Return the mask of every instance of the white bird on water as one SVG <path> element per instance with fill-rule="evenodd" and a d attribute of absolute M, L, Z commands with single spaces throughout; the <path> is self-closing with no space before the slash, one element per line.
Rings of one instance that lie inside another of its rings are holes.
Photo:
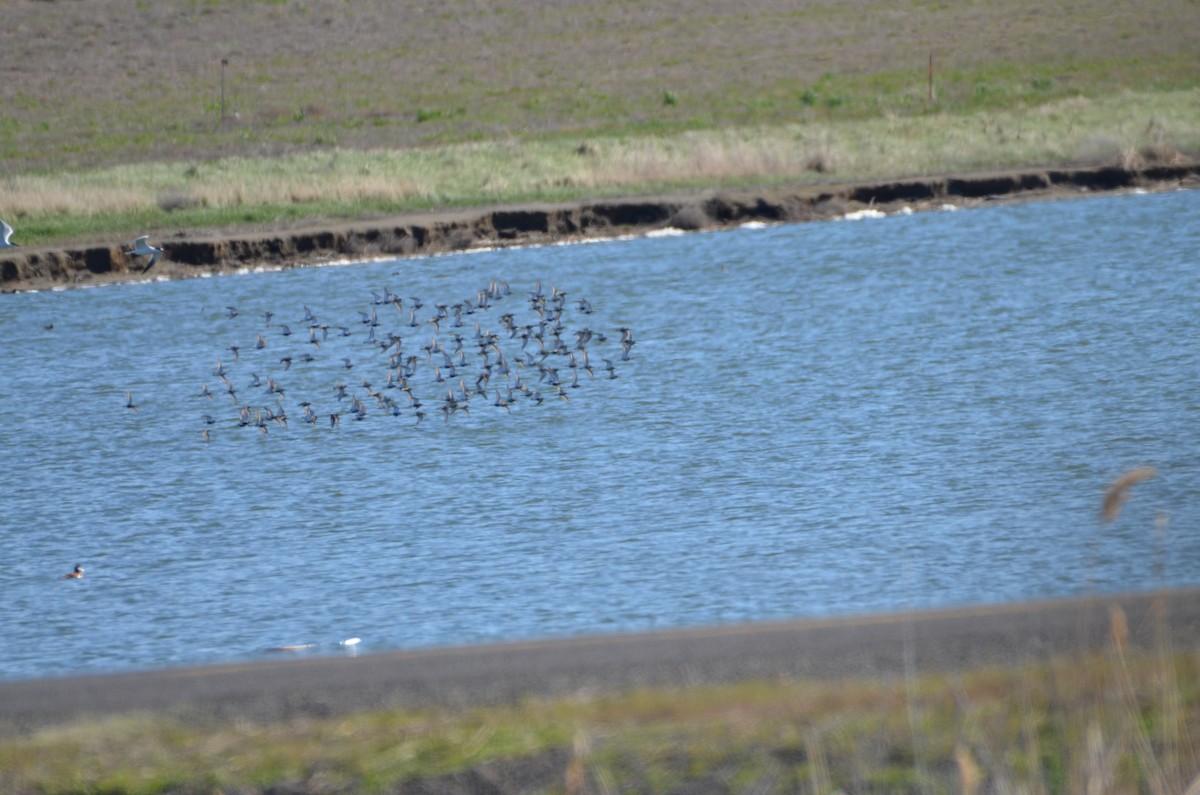
<path fill-rule="evenodd" d="M 7 247 L 12 247 L 19 246 L 19 244 L 11 242 L 10 239 L 14 231 L 12 227 L 6 222 L 0 219 L 0 235 L 2 235 L 2 243 L 0 243 L 0 248 Z"/>
<path fill-rule="evenodd" d="M 150 260 L 142 272 L 146 273 L 157 263 L 163 253 L 162 249 L 150 245 L 148 241 L 149 237 L 148 235 L 137 237 L 132 245 L 132 249 L 129 253 L 130 256 L 151 256 Z"/>

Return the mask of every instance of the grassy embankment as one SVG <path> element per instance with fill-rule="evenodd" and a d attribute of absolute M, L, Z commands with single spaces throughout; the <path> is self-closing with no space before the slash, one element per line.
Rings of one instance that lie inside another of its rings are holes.
<path fill-rule="evenodd" d="M 1109 614 L 1109 650 L 947 675 L 923 674 L 910 664 L 894 679 L 794 680 L 648 689 L 475 708 L 393 709 L 323 718 L 307 717 L 269 723 L 141 715 L 82 721 L 0 740 L 0 792 L 49 794 L 70 793 L 252 792 L 276 789 L 299 793 L 386 792 L 408 785 L 423 791 L 460 791 L 473 780 L 506 780 L 514 791 L 582 793 L 695 791 L 736 792 L 1135 793 L 1200 794 L 1200 648 L 1172 648 L 1164 599 L 1155 610 L 1153 650 L 1131 650 L 1126 616 L 1118 609 Z M 1102 516 L 1113 521 L 1132 487 L 1155 472 L 1136 468 L 1114 481 L 1107 492 Z"/>
<path fill-rule="evenodd" d="M 133 164 L 70 174 L 28 174 L 0 180 L 0 207 L 7 208 L 26 245 L 130 235 L 129 230 L 169 230 L 281 225 L 321 219 L 350 219 L 433 209 L 755 185 L 783 185 L 1010 168 L 1071 162 L 1135 164 L 1164 153 L 1200 151 L 1200 124 L 1194 124 L 1200 93 L 1193 90 L 1096 98 L 1066 97 L 1031 109 L 822 121 L 758 128 L 689 131 L 671 135 L 578 138 L 457 144 L 430 148 L 366 151 L 329 149 L 271 158 L 227 158 L 201 162 Z"/>
<path fill-rule="evenodd" d="M 353 14 L 332 1 L 137 5 L 144 28 L 102 18 L 131 4 L 106 0 L 86 13 L 67 3 L 12 8 L 13 24 L 0 33 L 0 61 L 24 76 L 0 87 L 0 215 L 16 225 L 23 245 L 120 241 L 137 232 L 168 233 L 344 220 L 431 209 L 739 186 L 817 183 L 1071 163 L 1135 165 L 1200 154 L 1200 90 L 1188 21 L 1200 23 L 1194 2 L 1163 0 L 1114 9 L 1110 4 L 1012 2 L 997 8 L 920 3 L 812 5 L 709 3 L 684 11 L 614 0 L 558 11 L 537 6 L 485 9 L 459 1 L 398 15 L 386 4 L 358 3 Z M 929 92 L 929 53 L 936 53 L 933 97 Z"/>

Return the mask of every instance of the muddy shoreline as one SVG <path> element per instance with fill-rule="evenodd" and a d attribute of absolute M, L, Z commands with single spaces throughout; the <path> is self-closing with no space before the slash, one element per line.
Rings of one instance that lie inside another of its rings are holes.
<path fill-rule="evenodd" d="M 83 718 L 144 711 L 204 720 L 244 719 L 266 721 L 394 707 L 458 707 L 515 702 L 526 697 L 561 697 L 642 687 L 678 687 L 753 679 L 801 678 L 898 677 L 911 670 L 944 674 L 978 667 L 1030 664 L 1062 655 L 1102 651 L 1110 645 L 1110 610 L 1119 606 L 1127 616 L 1129 646 L 1149 650 L 1164 639 L 1179 651 L 1192 650 L 1200 637 L 1200 589 L 1186 588 L 1156 592 L 1104 595 L 987 606 L 820 619 L 802 619 L 639 634 L 619 634 L 333 657 L 296 658 L 264 652 L 259 661 L 149 671 L 0 682 L 0 737 Z"/>
<path fill-rule="evenodd" d="M 887 212 L 906 207 L 919 211 L 948 203 L 962 207 L 987 202 L 1061 198 L 1141 189 L 1158 190 L 1200 187 L 1200 162 L 1132 170 L 1114 167 L 1044 169 L 751 191 L 717 191 L 555 204 L 536 204 L 448 211 L 258 233 L 189 236 L 186 232 L 160 241 L 166 255 L 150 274 L 142 274 L 143 263 L 127 256 L 122 243 L 68 248 L 9 248 L 0 255 L 0 292 L 79 287 L 152 278 L 183 278 L 234 272 L 250 268 L 294 268 L 344 260 L 418 256 L 482 247 L 533 245 L 643 233 L 666 227 L 694 230 L 728 227 L 754 221 L 776 223 L 825 220 L 870 207 Z"/>

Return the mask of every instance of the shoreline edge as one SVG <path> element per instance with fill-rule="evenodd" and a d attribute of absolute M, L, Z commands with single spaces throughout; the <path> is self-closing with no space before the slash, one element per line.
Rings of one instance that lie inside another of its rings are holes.
<path fill-rule="evenodd" d="M 1112 166 L 1021 170 L 970 175 L 808 186 L 754 191 L 712 191 L 629 198 L 531 204 L 407 214 L 396 217 L 273 231 L 218 235 L 180 233 L 160 241 L 165 253 L 152 278 L 158 280 L 231 273 L 258 266 L 285 269 L 361 259 L 404 258 L 480 248 L 537 245 L 631 235 L 671 227 L 687 231 L 735 227 L 748 222 L 791 223 L 833 219 L 864 208 L 895 211 L 906 206 L 914 210 L 932 209 L 950 202 L 969 207 L 987 202 L 1061 198 L 1133 190 L 1162 190 L 1200 187 L 1200 162 L 1129 169 Z M 58 248 L 8 248 L 0 257 L 0 293 L 101 285 L 145 279 L 141 268 L 119 244 Z"/>

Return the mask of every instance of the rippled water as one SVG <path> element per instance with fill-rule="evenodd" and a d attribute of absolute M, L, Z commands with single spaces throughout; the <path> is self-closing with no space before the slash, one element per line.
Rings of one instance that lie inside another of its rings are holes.
<path fill-rule="evenodd" d="M 1199 194 L 1180 192 L 798 225 L 0 297 L 4 378 L 0 380 L 0 444 L 7 461 L 0 505 L 0 676 L 7 678 L 262 658 L 271 646 L 312 643 L 316 652 L 340 653 L 337 641 L 360 636 L 363 651 L 1013 600 L 1197 582 L 1200 333 Z M 507 312 L 518 326 L 537 321 L 527 296 L 538 281 L 564 291 L 563 343 L 585 326 L 609 338 L 587 344 L 594 373 L 573 389 L 566 357 L 554 356 L 567 400 L 521 360 L 522 345 L 501 326 Z M 544 403 L 516 394 L 508 410 L 494 405 L 498 366 L 487 391 L 447 420 L 440 409 L 448 385 L 432 380 L 443 354 L 422 350 L 435 336 L 449 354 L 462 333 L 466 361 L 457 374 L 471 390 L 481 369 L 476 321 Z M 404 353 L 421 357 L 411 382 L 427 416 L 419 423 L 403 392 L 386 388 L 388 354 L 367 342 L 374 310 L 376 340 L 400 334 Z M 1139 463 L 1158 467 L 1113 525 L 1098 522 L 1099 497 L 1110 478 Z M 497 279 L 512 290 L 453 329 L 451 318 L 430 325 L 435 305 L 473 298 Z M 304 307 L 333 328 L 320 348 L 311 343 Z M 632 328 L 631 360 L 621 360 L 620 326 Z M 289 424 L 254 422 L 281 404 Z M 395 417 L 368 393 L 386 394 L 402 406 Z M 215 372 L 219 359 L 237 393 L 236 404 Z M 83 581 L 59 580 L 76 562 L 87 567 Z M 350 395 L 364 401 L 366 418 L 354 420 Z M 302 421 L 304 401 L 321 417 L 314 426 Z M 425 303 L 408 326 L 411 296 Z M 250 406 L 250 426 L 238 427 L 241 405 Z M 285 390 L 282 398 L 265 390 L 270 376 Z M 402 312 L 380 298 L 400 295 Z"/>

